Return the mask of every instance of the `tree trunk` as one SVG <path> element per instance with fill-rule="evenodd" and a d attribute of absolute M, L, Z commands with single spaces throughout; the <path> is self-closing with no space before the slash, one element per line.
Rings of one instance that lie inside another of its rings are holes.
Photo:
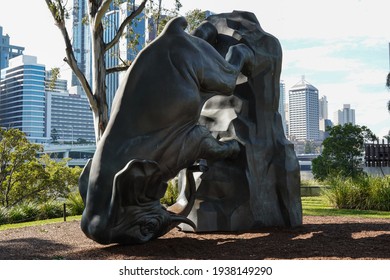
<path fill-rule="evenodd" d="M 105 53 L 105 44 L 103 38 L 103 34 L 104 32 L 102 23 L 96 24 L 98 25 L 91 24 L 92 44 L 92 86 L 92 91 L 94 96 L 97 103 L 97 108 L 93 111 L 94 127 L 95 131 L 96 143 L 98 143 L 102 136 L 107 125 L 108 121 L 108 108 L 106 98 L 106 76 Z"/>

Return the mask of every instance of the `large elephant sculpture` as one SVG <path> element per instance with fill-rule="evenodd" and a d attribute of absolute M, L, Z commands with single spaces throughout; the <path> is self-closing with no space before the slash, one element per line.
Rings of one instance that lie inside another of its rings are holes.
<path fill-rule="evenodd" d="M 250 76 L 254 52 L 244 44 L 232 45 L 224 59 L 206 40 L 185 33 L 187 22 L 182 16 L 170 21 L 160 36 L 141 52 L 128 70 L 115 96 L 109 122 L 93 157 L 85 167 L 80 178 L 79 189 L 85 205 L 80 227 L 88 237 L 102 244 L 116 243 L 127 244 L 143 243 L 162 235 L 180 223 L 194 224 L 182 215 L 191 211 L 192 205 L 183 206 L 175 213 L 168 211 L 159 203 L 167 188 L 167 181 L 176 176 L 181 169 L 190 168 L 200 159 L 212 161 L 237 156 L 240 150 L 240 144 L 235 140 L 221 142 L 215 139 L 206 128 L 198 123 L 203 104 L 211 97 L 218 95 L 232 95 L 236 85 L 236 81 L 241 72 Z M 205 38 L 213 37 L 214 29 L 204 30 L 209 33 Z"/>

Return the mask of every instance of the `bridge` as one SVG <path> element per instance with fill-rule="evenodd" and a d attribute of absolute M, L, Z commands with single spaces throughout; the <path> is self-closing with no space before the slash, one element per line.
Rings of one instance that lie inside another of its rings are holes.
<path fill-rule="evenodd" d="M 43 144 L 43 152 L 40 152 L 40 154 L 57 154 L 59 158 L 72 158 L 68 163 L 69 166 L 79 166 L 83 167 L 87 163 L 88 159 L 92 158 L 93 155 L 96 149 L 96 145 L 94 144 Z"/>

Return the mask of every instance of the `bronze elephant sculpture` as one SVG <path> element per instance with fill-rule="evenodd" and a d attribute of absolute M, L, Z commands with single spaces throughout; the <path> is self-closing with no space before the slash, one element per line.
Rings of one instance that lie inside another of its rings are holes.
<path fill-rule="evenodd" d="M 86 165 L 80 178 L 79 189 L 85 204 L 85 209 L 82 216 L 81 228 L 88 237 L 102 244 L 116 243 L 127 244 L 143 243 L 163 235 L 175 226 L 183 222 L 194 226 L 192 222 L 183 216 L 192 206 L 183 207 L 178 213 L 172 213 L 161 205 L 160 200 L 167 188 L 167 181 L 176 176 L 180 170 L 191 167 L 197 160 L 204 159 L 212 161 L 236 156 L 241 148 L 235 139 L 224 142 L 217 141 L 206 128 L 198 123 L 201 110 L 205 101 L 214 95 L 231 95 L 236 85 L 236 81 L 240 73 L 250 75 L 254 52 L 244 44 L 232 45 L 224 59 L 206 40 L 185 33 L 187 22 L 183 17 L 177 17 L 169 22 L 160 36 L 139 53 L 126 75 L 115 96 L 109 122 L 105 131 L 97 146 L 93 159 Z M 206 34 L 200 37 L 211 38 L 216 30 L 204 28 Z"/>

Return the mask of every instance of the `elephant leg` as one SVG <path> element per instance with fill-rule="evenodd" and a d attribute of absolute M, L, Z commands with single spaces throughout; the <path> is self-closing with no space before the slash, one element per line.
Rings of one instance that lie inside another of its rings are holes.
<path fill-rule="evenodd" d="M 245 76 L 250 77 L 251 77 L 254 71 L 255 66 L 254 64 L 255 60 L 255 56 L 253 51 L 246 45 L 242 43 L 236 45 L 230 46 L 228 52 L 225 57 L 225 60 L 230 64 L 237 69 L 238 73 L 240 72 L 244 74 Z"/>
<path fill-rule="evenodd" d="M 225 142 L 221 142 L 213 137 L 209 138 L 205 139 L 201 142 L 201 150 L 199 158 L 213 161 L 222 159 L 231 158 L 237 157 L 240 151 L 239 143 L 235 140 L 230 140 Z"/>

